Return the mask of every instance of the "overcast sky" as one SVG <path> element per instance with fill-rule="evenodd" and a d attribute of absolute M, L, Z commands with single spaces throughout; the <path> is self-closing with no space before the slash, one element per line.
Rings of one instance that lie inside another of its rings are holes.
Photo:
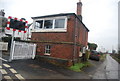
<path fill-rule="evenodd" d="M 92 43 L 95 43 L 99 45 L 98 50 L 105 48 L 106 51 L 111 51 L 113 47 L 113 49 L 117 49 L 118 45 L 118 1 L 120 0 L 81 0 L 83 4 L 82 10 L 83 22 L 88 28 L 90 30 L 89 35 L 88 41 Z M 32 21 L 31 17 L 47 15 L 53 14 L 64 13 L 76 13 L 76 3 L 80 0 L 0 0 L 0 9 L 4 9 L 6 14 L 5 16 L 7 17 L 10 16 L 20 18 L 26 18 L 30 24 Z"/>

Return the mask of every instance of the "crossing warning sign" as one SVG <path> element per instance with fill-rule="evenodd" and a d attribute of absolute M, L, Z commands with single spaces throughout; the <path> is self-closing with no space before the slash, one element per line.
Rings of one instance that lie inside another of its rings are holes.
<path fill-rule="evenodd" d="M 6 29 L 9 30 L 10 30 L 11 27 L 13 30 L 14 31 L 18 30 L 19 32 L 24 31 L 25 34 L 26 32 L 26 28 L 28 28 L 27 23 L 28 25 L 28 21 L 26 21 L 26 20 L 22 18 L 23 19 L 14 18 L 10 16 L 9 15 L 7 25 Z"/>

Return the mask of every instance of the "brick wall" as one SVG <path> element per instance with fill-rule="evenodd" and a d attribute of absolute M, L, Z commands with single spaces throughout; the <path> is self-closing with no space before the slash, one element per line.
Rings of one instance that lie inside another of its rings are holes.
<path fill-rule="evenodd" d="M 81 22 L 77 21 L 77 28 L 76 32 L 77 36 L 77 42 L 78 42 L 83 46 L 87 46 L 88 38 L 88 31 Z"/>
<path fill-rule="evenodd" d="M 39 55 L 43 56 L 45 52 L 45 47 L 46 45 L 50 45 L 51 47 L 51 52 L 50 50 L 51 54 L 49 55 L 44 55 L 47 56 L 59 58 L 66 59 L 72 59 L 73 55 L 73 45 L 69 44 L 58 44 L 44 43 L 38 43 L 37 46 L 38 44 L 37 50 L 40 50 L 38 51 L 37 51 L 37 55 Z"/>
<path fill-rule="evenodd" d="M 78 59 L 79 54 L 80 46 L 75 46 L 75 50 L 74 47 L 75 39 L 75 35 L 77 35 L 76 40 L 76 42 L 82 44 L 84 46 L 86 46 L 87 42 L 87 39 L 88 33 L 83 24 L 77 19 L 75 18 L 74 14 L 73 16 L 72 14 L 68 20 L 67 25 L 67 32 L 33 32 L 32 35 L 32 40 L 41 41 L 52 41 L 52 43 L 37 43 L 37 54 L 42 56 L 43 54 L 44 56 L 45 49 L 45 45 L 51 45 L 51 52 L 50 57 L 53 57 L 65 59 L 73 59 L 74 54 L 76 59 L 77 57 Z M 67 43 L 71 42 L 73 44 L 66 44 L 68 43 L 57 44 L 54 42 L 69 42 Z M 76 23 L 75 19 L 76 20 L 78 21 Z"/>
<path fill-rule="evenodd" d="M 73 38 L 74 28 L 73 30 L 74 26 L 73 28 L 74 24 L 74 21 L 73 23 L 74 19 L 74 15 L 73 17 L 72 15 L 70 19 L 68 19 L 67 28 L 67 32 L 33 32 L 32 35 L 32 40 L 43 41 L 55 41 L 59 42 L 57 41 L 66 42 L 73 42 L 74 39 Z"/>

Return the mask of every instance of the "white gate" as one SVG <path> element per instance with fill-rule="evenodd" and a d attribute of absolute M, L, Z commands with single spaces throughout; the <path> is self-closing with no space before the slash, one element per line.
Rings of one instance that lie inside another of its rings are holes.
<path fill-rule="evenodd" d="M 31 43 L 19 42 L 14 41 L 12 45 L 12 50 L 10 51 L 12 51 L 10 55 L 10 60 L 9 58 L 10 61 L 18 59 L 32 59 L 30 58 L 34 59 L 35 58 L 36 48 L 36 44 Z"/>

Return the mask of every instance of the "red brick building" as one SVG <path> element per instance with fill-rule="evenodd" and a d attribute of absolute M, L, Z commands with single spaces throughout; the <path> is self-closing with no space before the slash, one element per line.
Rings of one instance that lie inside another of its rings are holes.
<path fill-rule="evenodd" d="M 36 17 L 32 17 L 33 21 L 33 25 L 34 29 L 32 31 L 32 40 L 36 41 L 37 43 L 37 55 L 48 57 L 58 58 L 70 60 L 77 60 L 78 56 L 79 58 L 79 53 L 80 49 L 87 46 L 88 40 L 88 33 L 89 31 L 87 27 L 83 24 L 82 20 L 81 11 L 82 4 L 83 3 L 79 2 L 77 4 L 77 15 L 74 13 L 66 13 L 58 14 L 43 16 Z"/>

